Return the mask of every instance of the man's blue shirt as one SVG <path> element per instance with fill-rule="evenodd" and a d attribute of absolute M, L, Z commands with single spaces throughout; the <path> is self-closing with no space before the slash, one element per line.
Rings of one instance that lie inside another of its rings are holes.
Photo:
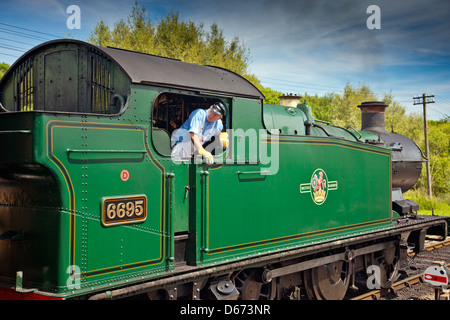
<path fill-rule="evenodd" d="M 190 141 L 189 131 L 197 134 L 202 144 L 211 139 L 215 135 L 219 134 L 223 130 L 223 125 L 221 119 L 210 123 L 207 119 L 208 110 L 198 109 L 191 113 L 189 117 L 178 130 L 175 131 L 172 136 L 172 145 L 177 143 Z"/>

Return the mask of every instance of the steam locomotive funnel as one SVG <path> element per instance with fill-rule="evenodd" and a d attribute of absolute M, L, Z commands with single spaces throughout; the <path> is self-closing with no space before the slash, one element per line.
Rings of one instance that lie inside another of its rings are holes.
<path fill-rule="evenodd" d="M 361 115 L 362 125 L 361 130 L 374 132 L 377 133 L 387 133 L 387 130 L 385 128 L 385 110 L 388 106 L 384 102 L 378 101 L 372 102 L 364 102 L 357 107 L 360 108 L 362 113 Z"/>
<path fill-rule="evenodd" d="M 392 151 L 392 186 L 393 190 L 398 189 L 403 193 L 412 188 L 416 183 L 421 174 L 422 164 L 422 152 L 415 142 L 403 135 L 393 132 L 388 132 L 385 127 L 385 109 L 389 106 L 383 102 L 375 101 L 370 102 L 364 102 L 358 106 L 361 110 L 362 130 L 371 132 L 377 135 L 386 147 L 390 147 Z"/>

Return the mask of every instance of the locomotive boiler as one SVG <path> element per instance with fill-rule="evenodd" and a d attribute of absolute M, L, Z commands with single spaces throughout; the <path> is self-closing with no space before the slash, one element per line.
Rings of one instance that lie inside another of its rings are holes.
<path fill-rule="evenodd" d="M 447 237 L 447 222 L 445 217 L 420 215 L 399 201 L 409 201 L 391 192 L 399 187 L 403 192 L 414 184 L 421 159 L 409 158 L 406 152 L 413 143 L 383 131 L 373 119 L 379 117 L 363 107 L 363 130 L 331 126 L 313 118 L 309 105 L 301 103 L 293 107 L 264 104 L 262 93 L 242 76 L 221 68 L 195 65 L 172 59 L 114 48 L 106 48 L 75 40 L 62 39 L 44 43 L 30 50 L 15 62 L 0 81 L 0 299 L 116 299 L 134 297 L 153 299 L 263 299 L 343 299 L 358 273 L 365 274 L 368 267 L 375 265 L 380 271 L 379 286 L 389 287 L 406 261 L 408 249 L 420 252 L 427 235 Z M 229 135 L 230 146 L 223 151 L 211 144 L 215 164 L 207 164 L 196 158 L 175 162 L 171 156 L 170 135 L 198 108 L 207 108 L 218 100 L 227 108 L 226 117 L 222 119 L 224 129 Z"/>

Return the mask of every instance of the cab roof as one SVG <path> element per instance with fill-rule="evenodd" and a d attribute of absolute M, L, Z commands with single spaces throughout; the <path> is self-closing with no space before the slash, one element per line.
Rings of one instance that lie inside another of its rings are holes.
<path fill-rule="evenodd" d="M 181 89 L 196 90 L 202 92 L 216 93 L 220 94 L 245 97 L 255 99 L 264 99 L 264 95 L 252 84 L 247 80 L 241 76 L 231 71 L 222 68 L 211 66 L 203 66 L 163 57 L 116 48 L 96 46 L 86 42 L 70 39 L 60 39 L 47 42 L 37 46 L 26 53 L 15 62 L 7 72 L 13 72 L 15 66 L 20 64 L 31 56 L 47 48 L 63 44 L 76 44 L 100 51 L 120 66 L 129 78 L 132 83 L 141 84 L 147 84 Z"/>

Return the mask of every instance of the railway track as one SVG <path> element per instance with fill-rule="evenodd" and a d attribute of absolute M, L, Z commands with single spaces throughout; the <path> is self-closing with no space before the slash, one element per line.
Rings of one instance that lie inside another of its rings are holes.
<path fill-rule="evenodd" d="M 388 289 L 382 289 L 370 291 L 357 295 L 353 294 L 348 297 L 349 300 L 420 300 L 449 299 L 449 293 L 436 290 L 436 288 L 424 282 L 423 278 L 423 274 L 427 267 L 438 264 L 443 265 L 450 269 L 450 236 L 445 241 L 428 241 L 426 244 L 426 249 L 418 254 L 410 254 L 410 265 L 401 271 L 401 275 L 397 281 Z"/>

